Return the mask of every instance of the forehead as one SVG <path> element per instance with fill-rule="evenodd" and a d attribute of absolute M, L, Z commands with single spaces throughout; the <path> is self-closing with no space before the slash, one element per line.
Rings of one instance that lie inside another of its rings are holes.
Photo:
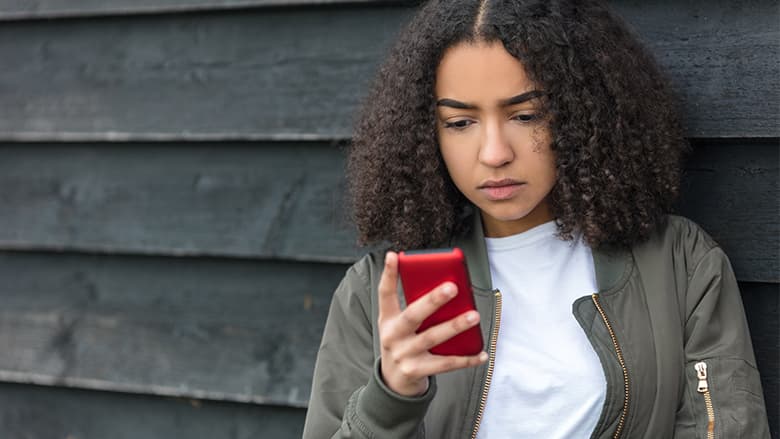
<path fill-rule="evenodd" d="M 504 99 L 534 89 L 534 85 L 529 79 L 521 62 L 509 53 L 500 42 L 487 43 L 483 42 L 473 43 L 464 42 L 451 47 L 446 50 L 437 68 L 435 92 L 438 99 L 444 97 L 473 102 L 485 102 Z"/>

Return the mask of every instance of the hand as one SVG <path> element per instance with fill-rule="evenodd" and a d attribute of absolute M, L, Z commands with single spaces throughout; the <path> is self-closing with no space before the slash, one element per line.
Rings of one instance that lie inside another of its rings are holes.
<path fill-rule="evenodd" d="M 417 334 L 416 331 L 425 319 L 457 294 L 456 285 L 450 282 L 444 283 L 401 310 L 397 294 L 398 272 L 398 255 L 393 252 L 388 252 L 385 259 L 385 266 L 378 286 L 379 302 L 378 328 L 381 348 L 381 374 L 386 385 L 396 393 L 406 396 L 414 396 L 421 395 L 427 391 L 429 376 L 458 369 L 477 366 L 487 361 L 488 355 L 484 352 L 471 356 L 444 356 L 430 354 L 429 349 L 478 324 L 480 315 L 475 311 L 469 311 Z"/>

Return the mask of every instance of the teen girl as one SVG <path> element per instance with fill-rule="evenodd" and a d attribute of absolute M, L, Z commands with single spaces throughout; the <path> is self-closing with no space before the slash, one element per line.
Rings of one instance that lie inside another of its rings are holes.
<path fill-rule="evenodd" d="M 369 254 L 350 268 L 335 294 L 318 355 L 304 438 L 769 438 L 762 392 L 736 280 L 725 254 L 700 228 L 685 218 L 669 215 L 678 192 L 682 156 L 687 148 L 667 83 L 652 58 L 621 21 L 599 1 L 523 0 L 440 0 L 426 4 L 403 33 L 382 69 L 361 113 L 348 163 L 356 222 L 363 242 L 390 242 L 395 249 L 459 246 L 466 254 L 478 312 L 471 311 L 418 334 L 416 330 L 425 318 L 456 294 L 455 286 L 446 282 L 406 308 L 401 304 L 395 252 Z M 481 327 L 488 351 L 472 356 L 436 356 L 427 350 L 474 325 Z"/>

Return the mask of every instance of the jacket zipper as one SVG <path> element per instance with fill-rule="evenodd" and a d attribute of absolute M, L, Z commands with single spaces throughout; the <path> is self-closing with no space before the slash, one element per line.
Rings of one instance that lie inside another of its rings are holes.
<path fill-rule="evenodd" d="M 500 291 L 496 289 L 495 294 L 496 301 L 495 314 L 495 324 L 491 336 L 489 348 L 489 355 L 488 366 L 482 393 L 479 402 L 479 408 L 471 437 L 471 439 L 476 439 L 477 433 L 483 416 L 489 389 L 492 379 L 494 367 L 498 334 L 501 320 L 502 297 Z"/>
<path fill-rule="evenodd" d="M 628 370 L 624 360 L 623 354 L 611 324 L 599 302 L 598 294 L 592 294 L 592 299 L 597 309 L 603 320 L 611 338 L 623 375 L 624 387 L 624 401 L 617 428 L 613 435 L 613 439 L 618 439 L 621 435 L 623 428 L 624 428 L 629 406 L 630 384 Z"/>
<path fill-rule="evenodd" d="M 707 379 L 707 364 L 704 362 L 699 362 L 694 365 L 697 374 L 698 382 L 697 391 L 703 395 L 708 419 L 707 430 L 707 439 L 715 439 L 715 434 L 714 428 L 715 426 L 715 418 L 714 409 Z"/>

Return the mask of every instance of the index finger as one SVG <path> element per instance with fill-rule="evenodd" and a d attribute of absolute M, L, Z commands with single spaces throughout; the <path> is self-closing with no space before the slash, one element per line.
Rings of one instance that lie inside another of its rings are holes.
<path fill-rule="evenodd" d="M 378 289 L 378 296 L 379 314 L 380 318 L 384 317 L 397 315 L 400 311 L 400 305 L 397 293 L 398 275 L 398 257 L 395 252 L 387 251 L 385 258 L 384 269 L 380 278 Z"/>

